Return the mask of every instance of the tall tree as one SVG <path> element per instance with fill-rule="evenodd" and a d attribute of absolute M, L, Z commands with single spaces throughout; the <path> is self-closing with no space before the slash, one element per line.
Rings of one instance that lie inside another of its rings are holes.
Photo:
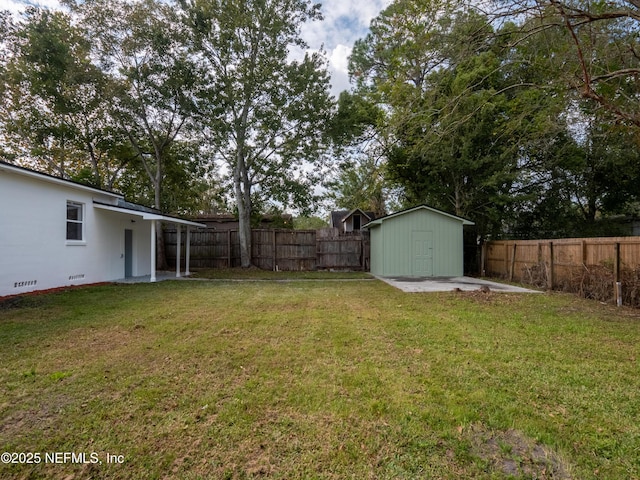
<path fill-rule="evenodd" d="M 559 2 L 501 2 L 515 15 L 518 25 L 512 24 L 508 46 L 517 55 L 508 57 L 509 69 L 525 68 L 537 72 L 525 94 L 531 95 L 541 91 L 548 92 L 556 106 L 547 119 L 539 118 L 532 122 L 531 126 L 551 125 L 550 134 L 528 139 L 520 182 L 528 182 L 528 194 L 512 215 L 514 231 L 528 237 L 582 236 L 615 233 L 615 228 L 603 220 L 605 216 L 631 212 L 640 195 L 640 190 L 634 180 L 638 173 L 637 147 L 639 136 L 635 117 L 638 111 L 638 84 L 634 70 L 637 65 L 637 28 L 617 14 L 607 20 L 606 10 L 611 11 L 613 4 L 583 4 L 575 1 L 569 6 Z M 575 14 L 582 10 L 577 18 L 567 13 L 573 9 Z M 628 14 L 634 7 L 626 4 L 625 10 Z M 497 11 L 497 15 L 504 15 L 506 11 Z"/>
<path fill-rule="evenodd" d="M 7 135 L 9 154 L 14 160 L 40 163 L 43 170 L 68 178 L 83 179 L 94 186 L 112 188 L 128 157 L 115 154 L 123 152 L 122 146 L 124 139 L 113 126 L 107 107 L 108 101 L 109 81 L 100 69 L 90 61 L 91 46 L 81 29 L 73 25 L 72 19 L 63 12 L 28 8 L 21 22 L 15 25 L 3 82 L 5 101 L 0 111 Z"/>
<path fill-rule="evenodd" d="M 194 35 L 194 48 L 206 71 L 207 95 L 199 98 L 199 113 L 208 137 L 216 152 L 214 161 L 223 163 L 228 169 L 238 211 L 241 263 L 244 268 L 250 266 L 251 250 L 250 222 L 252 210 L 252 195 L 268 196 L 283 203 L 304 204 L 311 189 L 308 174 L 302 171 L 304 164 L 317 162 L 323 149 L 323 131 L 332 106 L 326 62 L 320 53 L 306 54 L 302 60 L 290 60 L 289 49 L 306 47 L 300 35 L 300 27 L 303 22 L 321 19 L 319 7 L 306 0 L 181 0 L 185 19 Z"/>
<path fill-rule="evenodd" d="M 173 7 L 167 3 L 155 0 L 144 0 L 132 3 L 121 0 L 90 0 L 80 3 L 69 0 L 67 4 L 72 10 L 92 40 L 93 50 L 103 69 L 110 77 L 113 83 L 111 102 L 112 114 L 121 130 L 125 133 L 153 188 L 154 193 L 153 204 L 156 209 L 163 209 L 162 190 L 166 174 L 167 163 L 173 158 L 171 153 L 174 142 L 184 136 L 192 112 L 196 75 L 186 47 L 187 39 Z"/>
<path fill-rule="evenodd" d="M 581 94 L 581 89 L 568 82 L 571 64 L 574 74 L 581 72 L 580 62 L 575 61 L 573 38 L 567 30 L 548 23 L 552 17 L 515 19 L 528 25 L 492 21 L 494 17 L 438 1 L 407 2 L 399 0 L 375 20 L 371 35 L 358 43 L 351 60 L 351 70 L 364 94 L 385 106 L 387 133 L 395 141 L 387 154 L 387 178 L 400 184 L 407 203 L 427 202 L 456 214 L 473 218 L 481 234 L 516 234 L 536 235 L 540 232 L 575 234 L 592 230 L 597 217 L 622 211 L 638 199 L 639 190 L 634 187 L 634 133 L 626 132 L 631 123 L 603 104 Z M 599 93 L 606 94 L 605 78 L 598 78 Z M 625 95 L 609 92 L 618 102 Z M 599 53 L 607 48 L 599 37 L 600 47 Z M 422 22 L 424 30 L 414 26 Z"/>

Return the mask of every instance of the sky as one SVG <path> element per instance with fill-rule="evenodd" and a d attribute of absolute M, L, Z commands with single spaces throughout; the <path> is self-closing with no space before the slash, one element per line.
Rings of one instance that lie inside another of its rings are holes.
<path fill-rule="evenodd" d="M 309 46 L 310 50 L 316 51 L 323 47 L 329 62 L 329 68 L 332 79 L 332 94 L 337 97 L 341 91 L 346 90 L 350 88 L 348 76 L 348 57 L 355 41 L 367 35 L 370 21 L 390 4 L 392 0 L 316 0 L 321 3 L 324 20 L 302 25 L 302 36 Z M 59 8 L 58 0 L 0 0 L 0 10 L 8 10 L 15 12 L 22 10 L 28 5 L 37 5 L 49 8 Z"/>

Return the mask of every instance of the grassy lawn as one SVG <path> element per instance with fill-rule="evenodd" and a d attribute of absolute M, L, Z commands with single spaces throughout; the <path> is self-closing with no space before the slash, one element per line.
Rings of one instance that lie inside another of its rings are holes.
<path fill-rule="evenodd" d="M 640 321 L 639 312 L 611 307 L 565 295 L 461 294 L 405 294 L 379 281 L 322 282 L 183 282 L 93 287 L 14 300 L 0 305 L 0 452 L 40 453 L 40 464 L 0 464 L 0 478 L 129 479 L 168 478 L 388 479 L 467 478 L 640 479 Z M 85 465 L 62 456 L 45 458 L 46 452 L 86 453 Z"/>
<path fill-rule="evenodd" d="M 223 269 L 200 269 L 193 272 L 192 278 L 224 280 L 281 280 L 285 281 L 298 280 L 307 280 L 336 279 L 346 280 L 373 279 L 372 275 L 366 272 L 338 271 L 271 271 L 254 268 L 249 269 L 235 268 Z"/>

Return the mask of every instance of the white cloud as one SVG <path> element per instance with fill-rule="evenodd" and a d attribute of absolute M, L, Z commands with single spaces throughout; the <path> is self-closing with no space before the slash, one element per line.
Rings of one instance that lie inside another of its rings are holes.
<path fill-rule="evenodd" d="M 348 58 L 352 51 L 352 47 L 340 44 L 338 44 L 333 50 L 329 56 L 329 60 L 330 64 L 335 70 L 340 72 L 347 73 L 348 71 Z"/>
<path fill-rule="evenodd" d="M 322 5 L 323 21 L 304 24 L 302 28 L 302 36 L 312 48 L 318 49 L 322 44 L 329 50 L 339 44 L 352 45 L 354 41 L 366 35 L 371 21 L 383 9 L 390 4 L 392 0 L 376 0 L 364 2 L 356 0 L 327 0 Z"/>
<path fill-rule="evenodd" d="M 350 88 L 348 76 L 348 57 L 356 40 L 365 37 L 368 32 L 371 20 L 390 4 L 392 0 L 373 0 L 369 1 L 347 0 L 327 0 L 322 5 L 324 20 L 303 25 L 301 34 L 311 49 L 316 50 L 324 47 L 328 57 L 332 79 L 332 93 L 336 96 L 342 91 Z"/>
<path fill-rule="evenodd" d="M 14 13 L 24 9 L 24 6 L 15 2 L 10 1 L 6 0 L 0 0 L 0 11 L 8 10 Z"/>
<path fill-rule="evenodd" d="M 8 10 L 14 13 L 19 13 L 17 12 L 23 11 L 29 6 L 35 6 L 39 7 L 55 9 L 60 7 L 58 0 L 0 0 L 0 10 Z"/>
<path fill-rule="evenodd" d="M 351 53 L 352 47 L 346 45 L 338 44 L 331 52 L 327 52 L 328 54 L 330 72 L 332 77 L 332 94 L 337 97 L 341 91 L 346 90 L 350 88 L 348 73 L 348 58 Z"/>

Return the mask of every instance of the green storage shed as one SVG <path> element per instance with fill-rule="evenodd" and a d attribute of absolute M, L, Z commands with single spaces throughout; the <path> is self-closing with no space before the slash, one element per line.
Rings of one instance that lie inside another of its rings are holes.
<path fill-rule="evenodd" d="M 363 227 L 370 229 L 370 271 L 375 275 L 389 277 L 399 276 L 420 277 L 452 277 L 463 276 L 463 225 L 474 225 L 468 220 L 425 205 L 420 205 L 371 221 Z"/>

